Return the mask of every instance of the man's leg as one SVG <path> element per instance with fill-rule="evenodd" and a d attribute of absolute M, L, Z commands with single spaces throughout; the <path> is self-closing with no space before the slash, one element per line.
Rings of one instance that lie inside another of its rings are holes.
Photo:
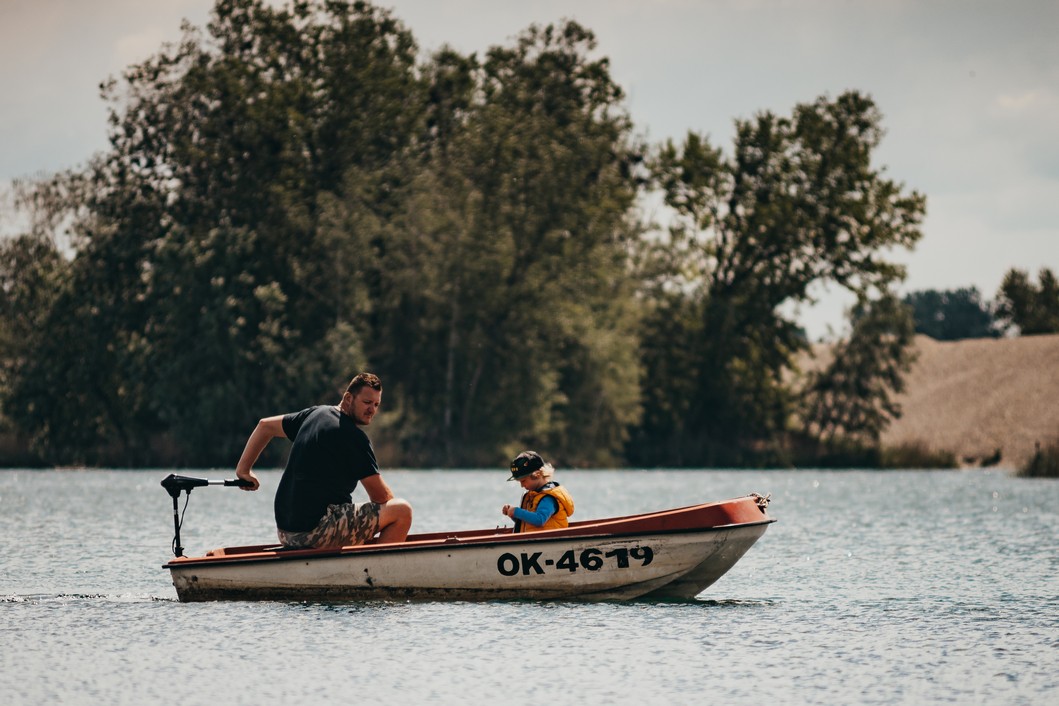
<path fill-rule="evenodd" d="M 373 542 L 378 544 L 404 542 L 410 529 L 413 513 L 411 505 L 405 500 L 396 498 L 380 505 L 379 522 L 380 535 Z"/>

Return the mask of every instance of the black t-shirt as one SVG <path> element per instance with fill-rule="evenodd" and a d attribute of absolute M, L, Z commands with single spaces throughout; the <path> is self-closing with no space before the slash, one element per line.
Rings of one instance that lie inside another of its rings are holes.
<path fill-rule="evenodd" d="M 329 504 L 352 503 L 352 494 L 359 480 L 378 473 L 378 466 L 370 440 L 353 419 L 344 415 L 335 406 L 317 406 L 283 416 L 282 424 L 285 435 L 294 442 L 276 494 L 274 505 L 277 527 L 290 532 L 312 531 L 324 515 Z"/>

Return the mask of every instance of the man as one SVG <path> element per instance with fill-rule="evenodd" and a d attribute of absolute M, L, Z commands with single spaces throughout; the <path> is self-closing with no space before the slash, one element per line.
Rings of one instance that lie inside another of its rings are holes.
<path fill-rule="evenodd" d="M 396 498 L 380 475 L 371 442 L 361 427 L 370 425 L 381 403 L 382 386 L 378 376 L 361 372 L 352 379 L 338 406 L 316 406 L 294 413 L 261 419 L 248 440 L 236 469 L 236 476 L 251 483 L 247 490 L 257 490 L 261 484 L 251 468 L 273 437 L 285 436 L 293 442 L 286 466 L 278 487 L 274 504 L 279 540 L 285 546 L 299 548 L 330 548 L 356 544 L 402 542 L 407 536 L 412 520 L 412 508 L 406 500 Z M 371 502 L 357 504 L 352 502 L 352 494 L 359 481 L 363 485 Z"/>

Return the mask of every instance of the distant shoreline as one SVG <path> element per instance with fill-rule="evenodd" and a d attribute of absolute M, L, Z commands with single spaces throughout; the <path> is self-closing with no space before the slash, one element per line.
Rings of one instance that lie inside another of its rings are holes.
<path fill-rule="evenodd" d="M 1001 339 L 969 339 L 957 341 L 937 341 L 921 334 L 914 342 L 917 357 L 906 377 L 906 392 L 897 397 L 903 413 L 881 434 L 882 447 L 921 446 L 933 451 L 954 453 L 960 467 L 969 468 L 988 466 L 1017 471 L 1034 457 L 1038 443 L 1042 448 L 1059 441 L 1059 334 Z M 45 470 L 51 467 L 40 466 L 12 435 L 0 435 L 0 470 Z M 831 346 L 815 345 L 816 361 L 802 361 L 808 369 L 824 364 Z M 86 470 L 93 467 L 64 466 L 55 470 Z M 391 466 L 403 470 L 431 470 Z M 626 468 L 613 470 L 653 470 Z"/>

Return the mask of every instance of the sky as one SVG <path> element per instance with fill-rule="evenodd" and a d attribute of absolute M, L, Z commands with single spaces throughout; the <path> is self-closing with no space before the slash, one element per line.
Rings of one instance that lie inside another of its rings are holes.
<path fill-rule="evenodd" d="M 730 153 L 734 122 L 765 110 L 787 115 L 795 105 L 853 89 L 869 94 L 880 109 L 886 134 L 874 158 L 887 177 L 927 196 L 924 236 L 913 252 L 897 251 L 890 258 L 908 266 L 903 291 L 975 287 L 991 301 L 1010 268 L 1059 270 L 1059 0 L 379 0 L 411 30 L 424 54 L 447 44 L 463 52 L 483 52 L 492 45 L 509 43 L 528 26 L 574 19 L 596 33 L 598 55 L 609 57 L 613 77 L 627 93 L 626 105 L 639 133 L 651 141 L 680 140 L 690 130 L 702 133 Z M 178 38 L 183 19 L 201 27 L 208 19 L 213 0 L 0 0 L 0 189 L 16 179 L 81 165 L 94 153 L 106 149 L 106 112 L 98 84 Z M 840 327 L 843 309 L 851 303 L 835 292 L 819 291 L 820 304 L 798 314 L 814 339 Z M 12 232 L 10 204 L 1 202 L 0 232 Z"/>

